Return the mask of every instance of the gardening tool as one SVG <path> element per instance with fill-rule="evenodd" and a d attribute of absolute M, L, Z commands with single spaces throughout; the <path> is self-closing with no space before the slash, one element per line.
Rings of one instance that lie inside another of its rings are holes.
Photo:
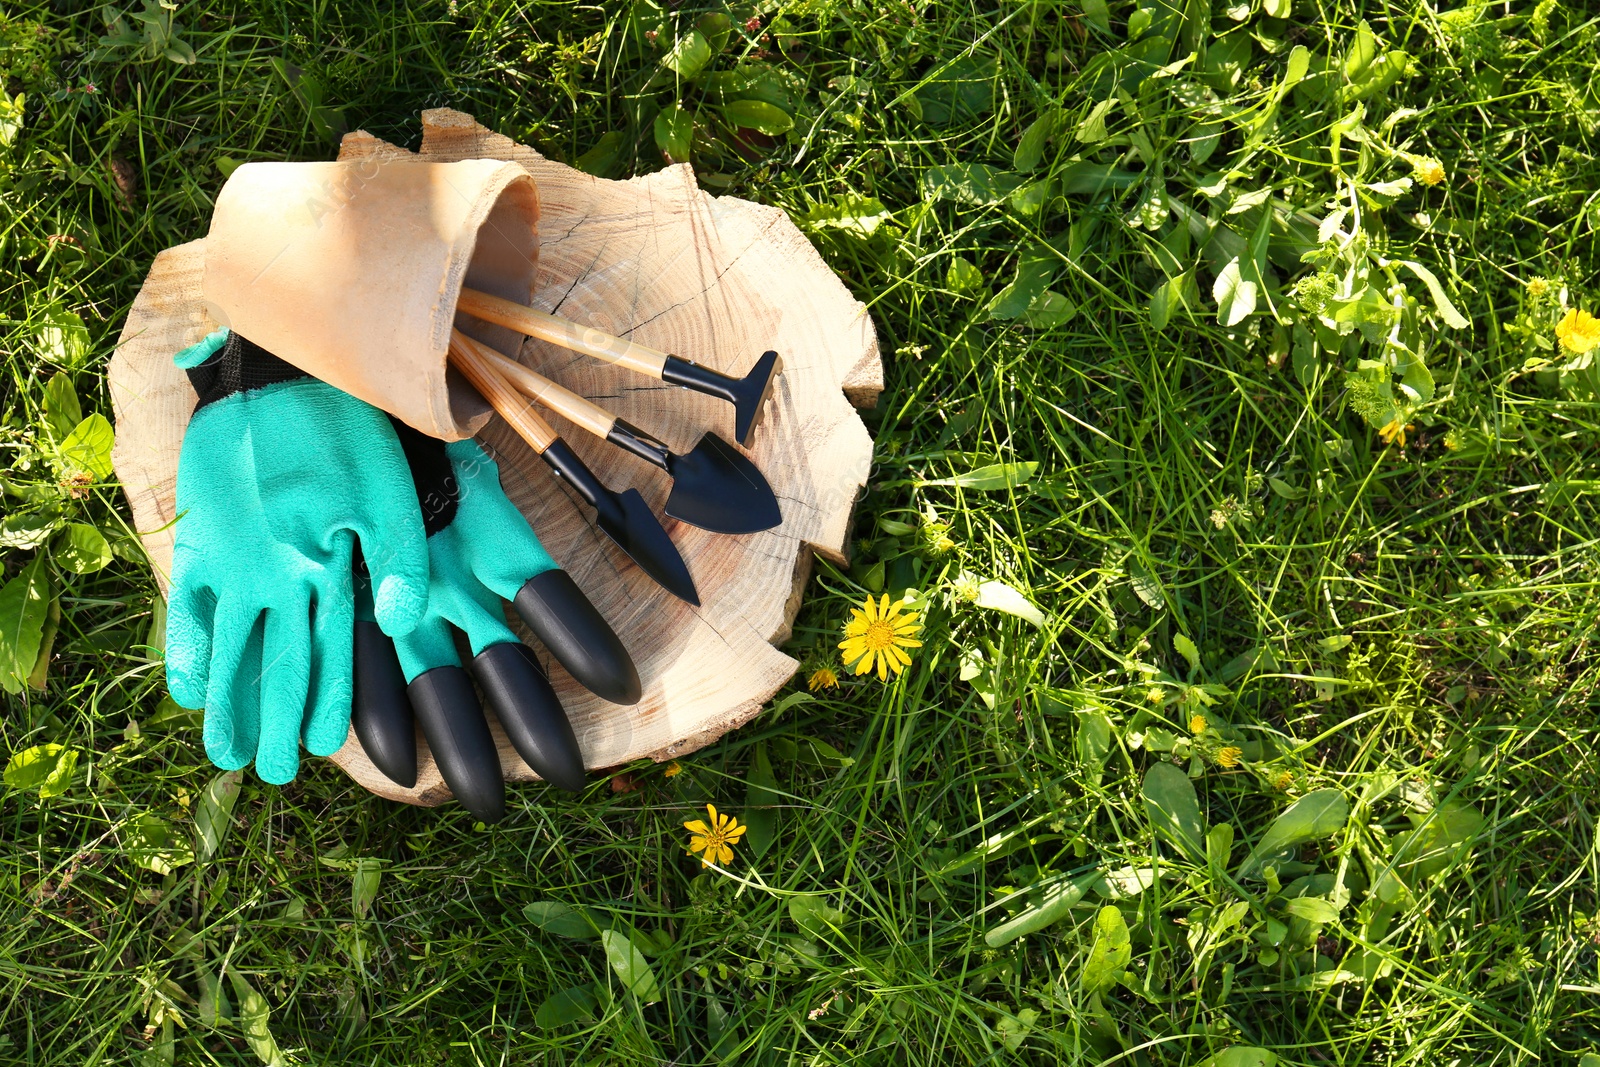
<path fill-rule="evenodd" d="M 733 378 L 695 363 L 511 301 L 464 286 L 456 303 L 457 310 L 479 319 L 567 348 L 654 378 L 723 399 L 735 407 L 735 440 L 748 448 L 755 425 L 783 365 L 776 351 L 765 351 L 745 378 Z"/>
<path fill-rule="evenodd" d="M 301 740 L 314 755 L 332 755 L 347 737 L 352 695 L 352 560 L 357 540 L 372 563 L 376 624 L 393 636 L 417 627 L 427 608 L 428 552 L 420 535 L 422 518 L 402 448 L 389 418 L 377 409 L 320 381 L 224 329 L 174 356 L 199 396 L 181 445 L 177 474 L 175 532 L 165 651 L 169 692 L 180 706 L 205 709 L 203 733 L 207 755 L 221 768 L 234 771 L 254 761 L 262 780 L 283 785 L 297 775 Z"/>
<path fill-rule="evenodd" d="M 571 485 L 597 512 L 597 525 L 653 579 L 676 596 L 697 607 L 700 603 L 693 579 L 677 549 L 636 488 L 617 493 L 601 483 L 571 449 L 497 370 L 490 357 L 497 354 L 459 331 L 453 331 L 449 343 L 449 360 L 550 467 L 557 477 Z"/>
<path fill-rule="evenodd" d="M 775 527 L 782 521 L 776 497 L 756 465 L 715 434 L 706 432 L 697 446 L 686 455 L 678 455 L 653 436 L 525 366 L 485 346 L 479 346 L 485 357 L 516 389 L 592 433 L 666 471 L 675 483 L 663 509 L 668 515 L 704 529 L 726 534 L 748 534 Z"/>

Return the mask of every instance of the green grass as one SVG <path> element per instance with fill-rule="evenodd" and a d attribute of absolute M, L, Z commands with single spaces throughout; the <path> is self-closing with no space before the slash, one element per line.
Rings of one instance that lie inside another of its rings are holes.
<path fill-rule="evenodd" d="M 1166 12 L 1132 4 L 767 3 L 734 10 L 726 46 L 701 72 L 661 74 L 664 49 L 690 33 L 699 9 L 461 2 L 396 13 L 396 5 L 185 4 L 177 17 L 195 63 L 98 45 L 100 18 L 24 1 L 4 16 L 4 89 L 27 95 L 0 155 L 7 544 L 4 577 L 59 596 L 60 624 L 42 687 L 6 695 L 0 749 L 57 744 L 80 754 L 61 782 L 7 789 L 0 807 L 0 1061 L 20 1063 L 255 1063 L 270 1046 L 306 1063 L 1194 1063 L 1236 1045 L 1265 1048 L 1288 1064 L 1573 1063 L 1600 1044 L 1594 622 L 1600 604 L 1596 379 L 1550 343 L 1563 305 L 1597 309 L 1597 25 L 1580 3 L 1495 3 L 1440 16 L 1425 4 L 1314 0 Z M 622 768 L 637 789 L 616 792 L 600 777 L 581 801 L 516 787 L 506 822 L 484 831 L 459 809 L 395 809 L 317 760 L 281 790 L 246 777 L 214 855 L 184 861 L 212 779 L 194 722 L 164 706 L 153 588 L 114 483 L 57 484 L 98 464 L 96 445 L 66 442 L 79 414 L 110 411 L 101 373 L 152 255 L 204 232 L 211 200 L 234 160 L 330 158 L 339 122 L 414 146 L 420 108 L 452 105 L 552 156 L 617 178 L 663 165 L 655 131 L 717 191 L 786 208 L 875 317 L 889 385 L 869 419 L 878 453 L 848 574 L 824 567 L 808 592 L 791 649 L 809 668 L 832 661 L 841 623 L 868 590 L 919 590 L 926 642 L 903 677 L 788 698 L 681 766 Z M 776 816 L 765 849 L 743 844 L 730 876 L 699 872 L 681 824 L 708 800 L 745 818 Z M 1297 796 L 1345 817 L 1272 858 L 1272 879 L 1248 856 Z M 1404 281 L 1400 321 L 1350 300 L 1344 338 L 1313 313 L 1352 269 L 1386 302 Z M 1212 282 L 1238 248 L 1258 306 L 1222 325 Z M 972 602 L 986 580 L 1007 582 L 1047 612 L 1042 628 Z M 1355 203 L 1361 239 L 1318 259 L 1318 222 Z M 628 991 L 606 954 L 646 952 L 659 1001 Z M 997 463 L 1020 464 L 1000 488 L 929 484 Z M 1454 329 L 1405 259 L 1430 269 L 1470 325 Z M 1442 185 L 1389 186 L 1426 155 L 1443 163 Z M 105 530 L 113 559 L 91 538 L 69 551 L 67 521 Z M 1279 93 L 1297 44 L 1312 58 L 1303 84 Z M 1383 85 L 1388 50 L 1407 52 L 1413 69 Z M 1392 418 L 1414 425 L 1402 449 L 1375 432 Z M 1038 929 L 1012 940 L 984 937 L 1015 917 Z M 1345 60 L 1368 21 L 1373 64 Z M 274 59 L 306 72 L 293 92 Z"/>

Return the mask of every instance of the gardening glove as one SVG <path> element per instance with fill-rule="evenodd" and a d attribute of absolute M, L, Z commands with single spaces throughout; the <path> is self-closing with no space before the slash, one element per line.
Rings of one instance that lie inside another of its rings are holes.
<path fill-rule="evenodd" d="M 205 709 L 203 732 L 208 757 L 222 769 L 235 770 L 254 761 L 263 781 L 285 784 L 297 774 L 301 740 L 314 755 L 332 755 L 347 737 L 352 697 L 353 553 L 359 541 L 375 581 L 373 616 L 386 633 L 403 634 L 417 625 L 427 605 L 428 555 L 420 508 L 402 447 L 386 414 L 294 368 L 242 337 L 220 330 L 175 356 L 200 396 L 181 447 L 176 490 L 178 513 L 169 598 L 166 651 L 168 689 L 178 705 Z"/>
<path fill-rule="evenodd" d="M 411 466 L 427 535 L 430 570 L 427 612 L 414 630 L 389 642 L 370 620 L 357 622 L 355 726 L 376 767 L 408 788 L 416 779 L 413 716 L 421 724 L 445 781 L 466 807 L 487 822 L 504 815 L 504 790 L 498 754 L 457 648 L 456 630 L 463 632 L 472 656 L 472 671 L 517 753 L 544 779 L 574 792 L 584 788 L 583 758 L 570 723 L 541 667 L 505 623 L 503 598 L 522 603 L 542 590 L 576 590 L 502 491 L 496 464 L 471 439 L 446 445 L 397 422 L 396 430 Z M 562 604 L 564 618 L 596 614 L 579 592 L 579 601 Z M 365 575 L 357 567 L 358 611 L 364 612 Z"/>

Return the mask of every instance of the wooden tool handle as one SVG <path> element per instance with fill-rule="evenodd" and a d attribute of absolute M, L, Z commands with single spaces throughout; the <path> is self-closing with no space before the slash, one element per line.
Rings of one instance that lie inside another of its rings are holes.
<path fill-rule="evenodd" d="M 493 351 L 459 331 L 452 331 L 449 350 L 449 360 L 483 396 L 490 405 L 537 453 L 541 454 L 560 439 L 554 430 L 533 410 L 532 405 L 498 372 L 488 356 Z"/>
<path fill-rule="evenodd" d="M 599 405 L 571 391 L 497 351 L 480 344 L 479 351 L 507 382 L 525 396 L 555 411 L 584 429 L 602 438 L 607 437 L 618 418 Z"/>
<path fill-rule="evenodd" d="M 660 380 L 669 355 L 586 326 L 497 297 L 464 287 L 457 301 L 457 310 L 480 319 L 552 343 Z"/>

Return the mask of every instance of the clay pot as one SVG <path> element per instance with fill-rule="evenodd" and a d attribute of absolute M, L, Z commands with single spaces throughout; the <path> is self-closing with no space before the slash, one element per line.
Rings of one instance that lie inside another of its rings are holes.
<path fill-rule="evenodd" d="M 523 303 L 531 301 L 537 265 L 539 198 L 532 176 L 516 164 L 482 159 L 443 163 L 396 159 L 351 162 L 251 163 L 238 167 L 218 196 L 207 241 L 202 287 L 209 315 L 297 367 L 394 415 L 419 431 L 449 441 L 471 436 L 489 418 L 489 407 L 447 367 L 447 348 L 462 284 Z M 520 338 L 509 331 L 463 317 L 462 329 L 502 351 L 516 351 Z"/>

